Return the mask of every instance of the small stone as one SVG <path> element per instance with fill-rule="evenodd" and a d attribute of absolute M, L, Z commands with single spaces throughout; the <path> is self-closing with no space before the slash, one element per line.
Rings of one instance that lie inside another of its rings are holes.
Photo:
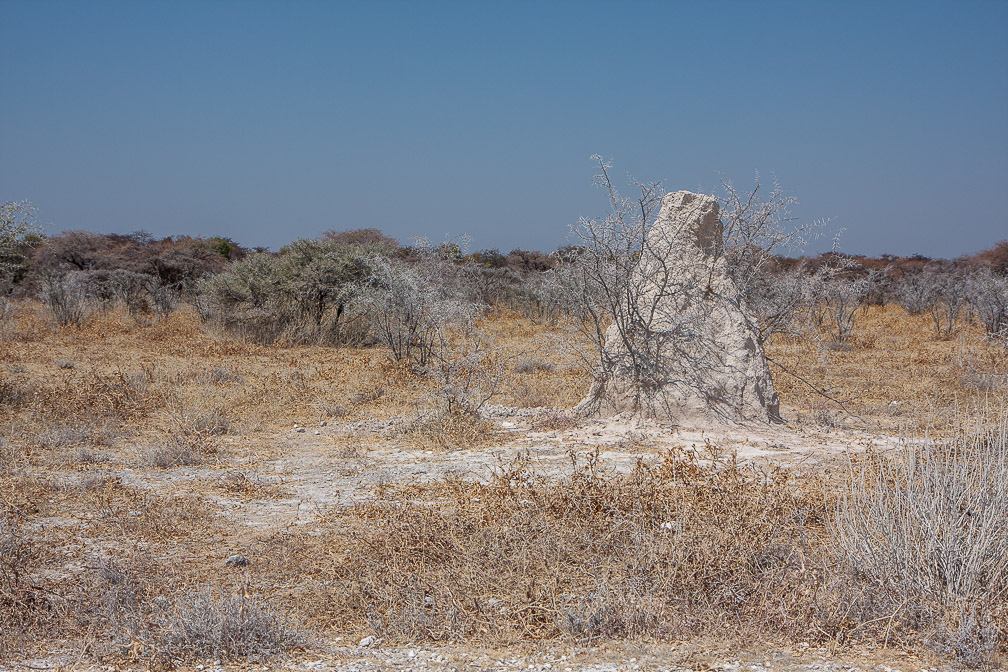
<path fill-rule="evenodd" d="M 321 432 L 318 430 L 316 430 L 312 433 L 315 435 L 320 435 Z"/>
<path fill-rule="evenodd" d="M 375 641 L 375 636 L 368 636 L 361 639 L 359 643 L 360 647 L 364 648 L 369 647 L 373 645 Z"/>
<path fill-rule="evenodd" d="M 299 433 L 303 433 L 307 430 L 304 429 L 306 428 L 300 427 L 295 430 Z"/>
<path fill-rule="evenodd" d="M 226 565 L 232 567 L 244 567 L 249 565 L 249 560 L 245 557 L 241 555 L 237 554 L 229 557 L 225 562 Z"/>

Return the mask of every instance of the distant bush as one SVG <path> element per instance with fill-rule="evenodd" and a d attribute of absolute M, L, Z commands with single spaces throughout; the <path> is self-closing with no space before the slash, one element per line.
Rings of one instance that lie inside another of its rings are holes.
<path fill-rule="evenodd" d="M 869 284 L 867 277 L 860 275 L 856 263 L 853 259 L 837 254 L 828 265 L 820 267 L 808 281 L 806 289 L 814 320 L 825 332 L 830 341 L 829 346 L 836 348 L 844 347 L 853 332 L 858 309 L 867 297 Z"/>
<path fill-rule="evenodd" d="M 299 343 L 339 343 L 361 340 L 366 330 L 352 319 L 358 313 L 354 301 L 373 273 L 375 253 L 356 245 L 301 239 L 281 249 L 278 255 L 256 254 L 231 264 L 226 270 L 199 283 L 199 308 L 203 318 L 235 334 L 259 343 L 271 343 L 281 339 Z"/>
<path fill-rule="evenodd" d="M 60 326 L 81 326 L 90 312 L 90 306 L 87 288 L 87 274 L 82 272 L 72 272 L 59 276 L 49 276 L 44 278 L 42 288 L 42 299 L 49 309 L 52 316 Z"/>
<path fill-rule="evenodd" d="M 1008 330 L 1008 276 L 997 274 L 988 267 L 981 266 L 969 275 L 964 290 L 972 312 L 977 317 L 989 336 L 995 336 Z"/>
<path fill-rule="evenodd" d="M 928 274 L 934 287 L 935 297 L 934 302 L 930 309 L 936 337 L 946 340 L 952 338 L 956 329 L 961 313 L 966 306 L 968 297 L 967 290 L 968 271 L 963 265 L 943 264 L 932 268 Z"/>
<path fill-rule="evenodd" d="M 37 220 L 36 210 L 32 204 L 26 201 L 20 202 L 9 201 L 0 205 L 0 297 L 6 297 L 12 289 L 28 272 L 28 262 L 31 249 L 42 240 Z"/>
<path fill-rule="evenodd" d="M 977 265 L 986 266 L 996 273 L 1002 275 L 1008 275 L 1008 240 L 998 243 L 990 249 L 979 253 L 972 258 L 973 263 Z"/>
<path fill-rule="evenodd" d="M 446 331 L 456 327 L 464 329 L 471 323 L 475 313 L 475 306 L 463 296 L 456 295 L 447 281 L 456 271 L 431 248 L 422 262 L 413 264 L 385 259 L 376 261 L 372 283 L 366 295 L 366 303 L 370 318 L 379 338 L 397 361 L 407 361 L 418 367 L 426 367 L 430 362 L 439 340 L 445 337 Z"/>
<path fill-rule="evenodd" d="M 762 339 L 766 341 L 774 334 L 791 332 L 794 324 L 800 314 L 808 312 L 810 296 L 807 287 L 808 280 L 805 270 L 800 267 L 793 270 L 774 273 L 762 272 L 754 276 L 747 287 L 746 305 L 759 326 Z"/>
<path fill-rule="evenodd" d="M 322 242 L 361 247 L 387 256 L 396 256 L 402 249 L 397 240 L 387 235 L 375 228 L 362 228 L 347 230 L 330 230 L 323 233 L 319 238 Z"/>

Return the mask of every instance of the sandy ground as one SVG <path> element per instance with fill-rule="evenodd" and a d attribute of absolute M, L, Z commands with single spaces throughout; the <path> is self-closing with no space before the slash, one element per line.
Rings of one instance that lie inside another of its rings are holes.
<path fill-rule="evenodd" d="M 800 644 L 793 648 L 760 647 L 746 650 L 722 643 L 699 642 L 682 645 L 647 643 L 618 643 L 599 647 L 553 644 L 519 650 L 485 649 L 469 646 L 441 647 L 384 647 L 380 641 L 364 647 L 335 640 L 312 650 L 288 655 L 262 663 L 230 664 L 214 661 L 178 666 L 179 672 L 225 672 L 239 670 L 250 672 L 379 672 L 387 670 L 425 672 L 465 672 L 481 670 L 500 672 L 886 672 L 949 672 L 959 667 L 894 650 L 863 650 L 837 655 L 824 648 L 815 648 Z M 138 671 L 146 668 L 103 664 L 82 666 L 74 663 L 74 656 L 68 654 L 18 663 L 0 670 L 78 670 L 91 672 Z"/>
<path fill-rule="evenodd" d="M 764 466 L 779 464 L 800 470 L 819 471 L 841 467 L 847 454 L 871 447 L 882 450 L 898 445 L 898 439 L 849 430 L 810 429 L 791 425 L 755 426 L 690 430 L 648 421 L 614 418 L 586 422 L 570 430 L 533 431 L 533 420 L 542 410 L 489 406 L 485 414 L 503 436 L 497 447 L 452 451 L 424 451 L 411 446 L 395 420 L 343 423 L 333 420 L 311 426 L 293 426 L 266 438 L 251 445 L 242 437 L 228 437 L 226 464 L 168 470 L 126 469 L 112 472 L 130 486 L 160 490 L 190 486 L 207 494 L 236 526 L 256 536 L 313 520 L 331 508 L 369 500 L 380 483 L 422 483 L 450 476 L 487 481 L 496 471 L 518 459 L 527 459 L 531 468 L 543 474 L 570 474 L 572 457 L 597 453 L 600 468 L 617 472 L 630 472 L 639 461 L 658 463 L 664 450 L 675 447 L 698 450 L 702 455 Z M 214 670 L 426 670 L 467 670 L 605 672 L 640 670 L 722 670 L 726 672 L 811 671 L 928 671 L 953 668 L 896 651 L 833 652 L 807 647 L 753 650 L 723 643 L 681 645 L 614 643 L 599 647 L 545 643 L 541 648 L 518 651 L 484 650 L 470 646 L 444 647 L 387 647 L 372 638 L 364 643 L 335 640 L 259 665 L 222 665 L 213 661 L 177 669 Z M 199 485 L 238 470 L 283 494 L 266 499 L 231 496 Z M 77 666 L 74 655 L 54 653 L 45 659 L 20 661 L 0 670 L 131 669 L 105 665 Z"/>
<path fill-rule="evenodd" d="M 560 477 L 570 473 L 572 454 L 583 458 L 597 450 L 600 468 L 618 473 L 630 472 L 639 461 L 658 464 L 664 451 L 675 447 L 698 450 L 701 455 L 750 463 L 757 466 L 784 465 L 797 470 L 823 472 L 844 462 L 847 454 L 863 451 L 870 446 L 882 450 L 897 446 L 898 438 L 848 430 L 819 430 L 782 425 L 700 429 L 685 429 L 646 420 L 617 418 L 589 421 L 573 429 L 553 431 L 532 431 L 532 421 L 542 410 L 493 406 L 484 412 L 503 434 L 501 446 L 455 451 L 416 450 L 402 435 L 395 420 L 344 424 L 330 421 L 316 426 L 292 427 L 269 439 L 276 457 L 249 463 L 250 473 L 262 483 L 276 485 L 289 495 L 278 499 L 260 500 L 218 498 L 218 502 L 239 523 L 263 530 L 313 521 L 322 510 L 369 500 L 380 483 L 421 483 L 453 477 L 486 481 L 498 470 L 523 458 L 535 472 Z M 177 469 L 167 473 L 120 474 L 131 485 L 160 488 L 168 481 L 213 477 L 207 469 Z M 349 457 L 344 449 L 348 441 L 366 447 Z"/>

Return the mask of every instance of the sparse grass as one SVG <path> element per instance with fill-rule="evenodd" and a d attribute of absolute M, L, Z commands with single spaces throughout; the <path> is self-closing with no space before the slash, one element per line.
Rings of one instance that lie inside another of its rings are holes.
<path fill-rule="evenodd" d="M 203 451 L 198 449 L 194 442 L 177 436 L 171 436 L 161 443 L 144 451 L 143 456 L 143 461 L 146 465 L 164 469 L 187 466 L 195 466 L 203 463 L 204 459 Z"/>
<path fill-rule="evenodd" d="M 485 420 L 477 414 L 466 409 L 459 409 L 454 411 L 428 413 L 422 414 L 403 428 L 403 435 L 414 447 L 425 450 L 460 450 L 491 445 L 498 436 L 491 422 Z"/>
<path fill-rule="evenodd" d="M 383 484 L 370 503 L 330 511 L 318 521 L 260 538 L 243 526 L 231 526 L 211 502 L 225 495 L 231 503 L 285 495 L 260 460 L 282 457 L 290 447 L 278 430 L 334 422 L 417 420 L 364 446 L 357 435 L 340 435 L 329 456 L 353 461 L 354 474 L 375 468 L 370 451 L 384 440 L 407 452 L 491 448 L 513 439 L 473 413 L 438 414 L 431 381 L 391 362 L 381 348 L 262 347 L 208 333 L 188 309 L 148 324 L 116 311 L 92 315 L 81 327 L 56 328 L 39 306 L 27 304 L 9 312 L 0 355 L 0 510 L 33 550 L 26 575 L 38 580 L 40 567 L 69 576 L 65 585 L 40 584 L 62 599 L 42 600 L 27 626 L 2 630 L 10 656 L 57 633 L 79 643 L 105 637 L 113 649 L 92 653 L 151 663 L 156 657 L 261 656 L 304 639 L 283 635 L 287 614 L 319 629 L 382 635 L 392 641 L 463 641 L 501 644 L 559 639 L 589 641 L 714 637 L 846 645 L 859 642 L 938 647 L 966 662 L 977 662 L 1008 640 L 1001 617 L 954 601 L 936 623 L 910 617 L 908 604 L 838 554 L 826 523 L 839 487 L 828 480 L 770 470 L 765 473 L 684 453 L 669 454 L 662 465 L 615 476 L 582 456 L 562 480 L 517 463 L 486 484 L 451 479 L 423 485 Z M 858 419 L 815 395 L 808 384 L 774 371 L 785 410 L 822 428 L 925 426 L 980 390 L 998 400 L 1008 386 L 974 378 L 957 350 L 976 328 L 965 327 L 958 342 L 935 340 L 928 315 L 909 316 L 899 308 L 871 308 L 859 315 L 847 349 L 832 351 L 780 337 L 769 345 L 770 356 L 842 400 Z M 558 431 L 576 427 L 567 411 L 584 395 L 589 382 L 577 364 L 545 345 L 558 328 L 495 310 L 479 321 L 491 347 L 517 365 L 491 404 L 547 408 L 532 420 L 534 429 Z M 107 567 L 108 577 L 95 570 L 93 598 L 109 602 L 89 618 L 59 604 L 82 604 L 70 566 Z M 233 543 L 254 561 L 238 573 L 208 556 Z M 971 364 L 1005 357 L 982 337 L 969 341 Z M 616 450 L 659 452 L 627 435 Z M 160 561 L 123 568 L 137 548 Z M 186 473 L 147 470 L 198 464 L 200 480 Z M 246 633 L 247 649 L 221 636 L 223 631 Z M 81 540 L 108 556 L 104 564 L 82 550 Z"/>
<path fill-rule="evenodd" d="M 498 643 L 566 636 L 581 640 L 691 637 L 703 632 L 724 637 L 760 636 L 819 640 L 848 637 L 853 625 L 876 615 L 872 603 L 829 570 L 820 487 L 793 482 L 782 472 L 767 476 L 726 465 L 706 465 L 692 454 L 669 454 L 660 469 L 640 468 L 627 477 L 601 474 L 595 460 L 580 460 L 572 473 L 562 480 L 548 479 L 517 463 L 487 484 L 459 481 L 391 490 L 378 502 L 335 511 L 310 534 L 284 534 L 273 539 L 268 548 L 280 577 L 299 576 L 305 605 L 314 620 L 401 641 L 477 640 Z M 881 630 L 868 627 L 856 634 L 863 638 Z"/>

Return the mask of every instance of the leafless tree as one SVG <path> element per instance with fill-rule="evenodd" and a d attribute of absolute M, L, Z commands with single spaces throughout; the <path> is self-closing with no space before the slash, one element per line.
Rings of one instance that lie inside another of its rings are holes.
<path fill-rule="evenodd" d="M 373 260 L 374 274 L 366 294 L 366 304 L 380 341 L 386 345 L 394 359 L 409 363 L 417 373 L 434 378 L 439 383 L 435 393 L 443 403 L 445 412 L 476 412 L 490 399 L 503 379 L 504 361 L 481 337 L 476 327 L 480 306 L 469 293 L 474 289 L 465 268 L 456 263 L 460 256 L 455 249 L 444 245 L 434 247 L 425 239 L 417 239 L 410 263 L 384 257 Z"/>
<path fill-rule="evenodd" d="M 765 196 L 758 174 L 750 191 L 740 191 L 728 180 L 722 178 L 721 214 L 724 225 L 724 252 L 730 273 L 746 299 L 759 290 L 759 279 L 777 254 L 791 254 L 802 251 L 812 239 L 819 237 L 829 224 L 829 219 L 820 219 L 804 225 L 797 224 L 797 220 L 790 211 L 798 202 L 796 197 L 785 192 L 774 175 L 772 189 Z"/>
<path fill-rule="evenodd" d="M 633 195 L 624 198 L 613 184 L 610 163 L 595 155 L 599 170 L 594 180 L 608 197 L 609 212 L 602 218 L 582 218 L 571 229 L 577 243 L 567 252 L 568 262 L 558 264 L 550 273 L 549 291 L 561 294 L 573 309 L 574 324 L 581 337 L 571 341 L 589 344 L 579 352 L 584 367 L 596 377 L 595 389 L 603 388 L 605 372 L 620 371 L 620 378 L 629 382 L 628 394 L 638 408 L 648 404 L 654 390 L 669 385 L 703 390 L 721 358 L 715 346 L 699 333 L 707 315 L 700 314 L 702 302 L 690 299 L 712 291 L 709 279 L 706 287 L 692 281 L 700 265 L 706 265 L 707 278 L 712 278 L 717 265 L 734 280 L 745 311 L 750 300 L 765 311 L 770 330 L 781 327 L 798 304 L 795 295 L 771 299 L 766 285 L 759 286 L 774 252 L 802 246 L 808 235 L 825 224 L 819 221 L 805 227 L 795 227 L 787 209 L 796 201 L 777 186 L 763 199 L 758 179 L 751 192 L 741 192 L 725 181 L 722 215 L 724 230 L 703 243 L 707 248 L 696 258 L 681 258 L 682 250 L 691 248 L 680 239 L 687 232 L 653 228 L 665 191 L 662 183 L 629 180 Z M 606 348 L 607 338 L 615 338 L 622 346 L 616 349 Z M 673 373 L 665 362 L 686 362 Z"/>
<path fill-rule="evenodd" d="M 969 275 L 965 282 L 965 293 L 968 299 L 971 311 L 980 321 L 989 336 L 994 337 L 1008 330 L 1008 277 L 996 273 L 984 265 Z"/>

